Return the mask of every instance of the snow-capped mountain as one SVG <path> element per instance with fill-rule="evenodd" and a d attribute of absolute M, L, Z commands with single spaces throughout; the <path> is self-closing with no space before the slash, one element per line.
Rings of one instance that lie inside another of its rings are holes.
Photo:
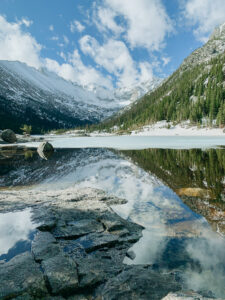
<path fill-rule="evenodd" d="M 127 89 L 111 91 L 98 87 L 83 87 L 77 84 L 65 80 L 54 73 L 43 68 L 39 70 L 28 66 L 23 63 L 15 61 L 0 61 L 0 129 L 8 127 L 17 131 L 22 124 L 32 124 L 34 131 L 37 131 L 56 128 L 70 127 L 97 122 L 108 117 L 125 106 L 143 95 L 147 90 L 152 88 L 157 81 L 154 84 L 146 83 L 133 89 Z"/>
<path fill-rule="evenodd" d="M 139 82 L 136 86 L 119 88 L 115 89 L 112 91 L 106 89 L 102 87 L 94 85 L 90 86 L 86 86 L 86 89 L 93 92 L 97 97 L 99 99 L 106 101 L 113 101 L 120 104 L 121 107 L 123 107 L 133 103 L 134 102 L 150 91 L 156 88 L 162 81 L 162 79 L 156 77 L 151 80 L 150 80 L 143 82 Z"/>

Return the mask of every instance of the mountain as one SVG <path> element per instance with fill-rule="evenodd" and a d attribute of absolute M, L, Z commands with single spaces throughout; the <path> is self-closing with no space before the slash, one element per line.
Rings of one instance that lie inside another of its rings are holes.
<path fill-rule="evenodd" d="M 147 93 L 155 88 L 161 83 L 162 79 L 157 77 L 155 77 L 150 80 L 143 82 L 139 82 L 137 85 L 128 87 L 117 88 L 112 91 L 106 89 L 106 88 L 94 85 L 84 87 L 88 90 L 94 92 L 99 99 L 106 101 L 115 101 L 119 103 L 122 107 L 124 106 L 126 107 L 133 103 L 139 99 Z"/>
<path fill-rule="evenodd" d="M 194 124 L 199 124 L 203 123 L 209 125 L 216 124 L 224 128 L 225 124 L 225 32 L 225 23 L 214 31 L 207 43 L 202 47 L 194 51 L 169 78 L 164 81 L 155 89 L 143 97 L 139 101 L 134 103 L 129 109 L 126 109 L 103 123 L 96 128 L 109 130 L 116 125 L 123 130 L 141 128 L 142 126 L 152 124 L 158 121 L 165 120 L 169 122 L 178 123 L 188 120 Z"/>
<path fill-rule="evenodd" d="M 43 130 L 62 128 L 70 128 L 81 125 L 96 123 L 110 116 L 119 110 L 125 105 L 135 99 L 144 94 L 148 88 L 151 88 L 151 83 L 145 83 L 141 89 L 139 86 L 137 91 L 132 90 L 126 91 L 111 91 L 98 87 L 84 87 L 66 80 L 51 72 L 44 68 L 38 70 L 18 61 L 0 61 L 0 129 L 9 128 L 18 131 L 22 124 L 28 124 L 33 126 L 32 132 L 37 133 Z"/>
<path fill-rule="evenodd" d="M 0 61 L 0 107 L 1 129 L 8 127 L 17 131 L 22 124 L 31 124 L 35 132 L 39 132 L 42 129 L 47 129 L 69 127 L 97 122 L 105 117 L 118 110 L 119 106 L 115 101 L 110 103 L 98 99 L 94 94 L 71 82 L 65 80 L 55 74 L 50 72 L 45 69 L 40 70 L 30 67 L 23 63 L 19 62 Z"/>

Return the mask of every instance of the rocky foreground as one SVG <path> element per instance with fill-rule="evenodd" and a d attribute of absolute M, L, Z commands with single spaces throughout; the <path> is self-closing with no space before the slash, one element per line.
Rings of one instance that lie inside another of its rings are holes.
<path fill-rule="evenodd" d="M 32 220 L 36 225 L 36 231 L 30 251 L 17 255 L 9 261 L 0 264 L 0 299 L 139 299 L 161 299 L 170 292 L 181 290 L 181 285 L 175 278 L 173 273 L 165 273 L 155 270 L 151 265 L 134 265 L 128 266 L 123 264 L 123 260 L 126 255 L 132 258 L 135 254 L 128 251 L 132 244 L 139 240 L 142 235 L 142 227 L 122 219 L 111 209 L 109 205 L 122 204 L 126 201 L 113 197 L 107 197 L 102 191 L 90 189 L 80 190 L 74 188 L 62 191 L 41 192 L 32 190 L 6 191 L 1 191 L 0 198 L 0 213 L 22 210 L 29 207 L 33 210 Z"/>

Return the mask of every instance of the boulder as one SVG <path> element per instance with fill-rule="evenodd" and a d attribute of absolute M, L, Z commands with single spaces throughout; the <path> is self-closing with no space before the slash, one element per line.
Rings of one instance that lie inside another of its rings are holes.
<path fill-rule="evenodd" d="M 5 129 L 7 130 L 3 130 L 1 134 L 1 136 L 2 140 L 8 143 L 15 143 L 17 140 L 17 138 L 14 132 L 10 129 Z"/>
<path fill-rule="evenodd" d="M 47 160 L 51 155 L 52 157 L 52 155 L 54 151 L 54 149 L 52 145 L 48 142 L 44 142 L 40 144 L 37 150 L 38 153 L 40 157 Z"/>
<path fill-rule="evenodd" d="M 77 267 L 75 262 L 70 258 L 62 253 L 43 261 L 41 265 L 44 271 L 44 273 L 47 279 L 51 289 L 52 294 L 56 295 L 63 294 L 69 295 L 74 292 L 78 289 L 78 280 Z"/>

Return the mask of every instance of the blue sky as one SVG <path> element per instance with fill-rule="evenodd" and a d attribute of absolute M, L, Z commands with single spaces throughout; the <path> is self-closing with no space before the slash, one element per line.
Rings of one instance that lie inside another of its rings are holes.
<path fill-rule="evenodd" d="M 24 62 L 31 66 L 38 68 L 45 67 L 68 80 L 84 85 L 98 84 L 108 88 L 132 86 L 142 81 L 151 80 L 152 76 L 165 77 L 171 74 L 180 64 L 185 57 L 206 41 L 214 28 L 225 21 L 225 0 L 106 0 L 99 0 L 95 1 L 85 0 L 0 0 L 0 59 L 17 60 Z"/>

